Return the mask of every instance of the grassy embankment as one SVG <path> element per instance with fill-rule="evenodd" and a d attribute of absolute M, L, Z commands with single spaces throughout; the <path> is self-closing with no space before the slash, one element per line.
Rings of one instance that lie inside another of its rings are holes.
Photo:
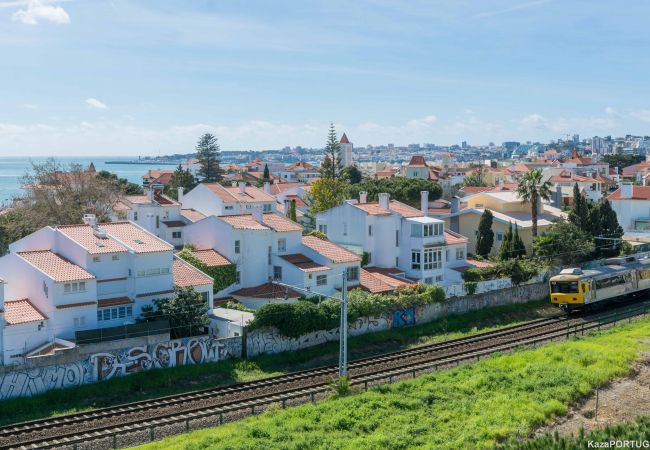
<path fill-rule="evenodd" d="M 376 387 L 371 391 L 284 410 L 273 411 L 238 422 L 196 432 L 147 445 L 144 449 L 250 449 L 254 448 L 319 449 L 377 449 L 426 448 L 430 449 L 489 448 L 515 442 L 551 418 L 565 414 L 571 404 L 598 386 L 628 372 L 633 362 L 648 345 L 643 342 L 650 332 L 650 318 L 645 320 L 594 334 L 584 339 L 550 344 L 536 349 L 519 351 L 513 354 L 495 356 L 477 363 L 436 373 L 396 384 Z"/>
<path fill-rule="evenodd" d="M 60 390 L 54 390 L 32 397 L 0 401 L 0 425 L 86 410 L 198 389 L 273 376 L 287 372 L 336 363 L 338 356 L 338 342 L 332 342 L 299 351 L 257 357 L 247 361 L 236 360 L 150 371 L 109 380 L 105 382 Z M 354 337 L 349 340 L 350 358 L 396 350 L 466 335 L 558 313 L 545 301 L 487 309 L 451 317 L 416 326 Z"/>

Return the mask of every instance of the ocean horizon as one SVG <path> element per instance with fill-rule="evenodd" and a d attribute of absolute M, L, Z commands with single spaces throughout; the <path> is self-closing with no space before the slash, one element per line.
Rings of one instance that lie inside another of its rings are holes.
<path fill-rule="evenodd" d="M 115 173 L 119 177 L 140 185 L 142 184 L 142 176 L 148 171 L 154 169 L 172 169 L 174 165 L 156 163 L 150 164 L 107 164 L 107 161 L 128 161 L 137 160 L 139 156 L 104 156 L 82 157 L 67 156 L 53 158 L 64 165 L 76 163 L 86 167 L 92 162 L 95 166 L 97 171 L 106 170 Z M 36 156 L 34 157 L 0 157 L 0 205 L 5 205 L 15 197 L 22 195 L 21 178 L 30 171 L 33 163 L 43 163 L 51 157 Z"/>

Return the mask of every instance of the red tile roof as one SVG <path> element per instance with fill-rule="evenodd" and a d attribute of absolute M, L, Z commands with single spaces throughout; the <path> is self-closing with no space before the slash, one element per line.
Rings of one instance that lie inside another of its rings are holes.
<path fill-rule="evenodd" d="M 146 179 L 155 179 L 159 177 L 164 174 L 170 174 L 170 175 L 174 173 L 174 170 L 166 169 L 152 169 L 154 170 L 150 170 L 141 178 Z"/>
<path fill-rule="evenodd" d="M 382 282 L 391 286 L 394 288 L 400 286 L 406 286 L 418 284 L 415 282 L 406 280 L 402 278 L 397 278 L 397 274 L 401 274 L 405 271 L 396 268 L 367 267 L 365 269 L 375 277 L 382 281 Z"/>
<path fill-rule="evenodd" d="M 413 155 L 408 165 L 410 167 L 427 167 L 426 161 L 422 155 Z"/>
<path fill-rule="evenodd" d="M 302 231 L 302 227 L 294 222 L 275 213 L 265 213 L 263 216 L 262 223 L 256 221 L 252 214 L 248 214 L 221 216 L 217 218 L 229 224 L 236 229 L 263 230 L 272 229 L 279 232 L 298 231 Z"/>
<path fill-rule="evenodd" d="M 271 282 L 268 282 L 261 285 L 254 287 L 240 289 L 231 293 L 230 295 L 234 296 L 254 298 L 273 299 L 296 298 L 300 297 L 302 294 L 294 290 Z"/>
<path fill-rule="evenodd" d="M 37 251 L 29 251 L 15 253 L 20 257 L 31 264 L 57 282 L 61 282 L 94 279 L 95 276 L 64 258 L 49 250 L 39 250 Z"/>
<path fill-rule="evenodd" d="M 219 253 L 213 249 L 203 249 L 201 250 L 195 250 L 192 252 L 201 262 L 205 264 L 209 267 L 213 267 L 227 265 L 233 264 L 227 258 Z"/>
<path fill-rule="evenodd" d="M 650 186 L 632 186 L 632 196 L 627 198 L 621 198 L 621 188 L 618 189 L 607 197 L 609 201 L 614 200 L 650 200 Z"/>
<path fill-rule="evenodd" d="M 284 171 L 300 171 L 298 170 L 307 171 L 318 171 L 318 168 L 308 163 L 303 161 L 300 161 L 289 165 L 285 167 Z"/>
<path fill-rule="evenodd" d="M 469 241 L 466 237 L 454 232 L 449 230 L 445 230 L 444 232 L 446 245 L 449 245 L 466 243 Z"/>
<path fill-rule="evenodd" d="M 302 236 L 302 243 L 316 252 L 324 256 L 334 263 L 356 262 L 362 260 L 359 256 L 344 248 L 327 240 L 324 240 L 314 236 Z"/>
<path fill-rule="evenodd" d="M 182 209 L 181 211 L 181 215 L 191 222 L 196 222 L 205 218 L 206 217 L 204 214 L 197 211 L 193 209 Z"/>
<path fill-rule="evenodd" d="M 60 225 L 56 229 L 84 248 L 88 253 L 93 254 L 128 252 L 128 248 L 109 236 L 105 237 L 98 237 L 92 227 L 86 224 L 80 224 L 76 225 Z M 100 231 L 102 231 L 100 226 Z"/>
<path fill-rule="evenodd" d="M 282 255 L 281 258 L 305 272 L 313 272 L 326 271 L 331 270 L 329 267 L 323 266 L 317 263 L 308 257 L 302 254 L 292 254 L 288 255 Z"/>
<path fill-rule="evenodd" d="M 136 253 L 145 253 L 169 251 L 173 250 L 173 246 L 164 241 L 134 224 L 129 222 L 100 223 L 100 227 L 120 242 L 128 247 Z"/>
<path fill-rule="evenodd" d="M 128 304 L 134 303 L 134 300 L 128 297 L 124 296 L 122 297 L 118 297 L 106 299 L 98 300 L 98 307 L 109 307 Z"/>
<path fill-rule="evenodd" d="M 348 144 L 350 143 L 345 133 L 344 132 L 340 140 L 340 144 Z"/>
<path fill-rule="evenodd" d="M 273 229 L 279 232 L 302 231 L 302 227 L 298 224 L 278 214 L 274 213 L 267 213 L 263 214 L 263 218 L 264 224 Z"/>
<path fill-rule="evenodd" d="M 174 259 L 173 266 L 173 277 L 175 285 L 181 287 L 193 286 L 212 285 L 214 280 L 191 265 L 179 259 Z"/>
<path fill-rule="evenodd" d="M 637 172 L 643 172 L 650 168 L 650 161 L 642 161 L 642 162 L 626 167 L 622 169 L 622 175 L 625 177 L 630 177 L 634 176 Z"/>
<path fill-rule="evenodd" d="M 19 300 L 5 301 L 5 320 L 8 325 L 12 325 L 37 321 L 41 321 L 46 319 L 46 316 L 41 312 L 27 299 L 21 299 Z"/>
<path fill-rule="evenodd" d="M 397 213 L 406 218 L 419 217 L 424 216 L 420 210 L 395 200 L 391 200 L 389 203 L 390 210 L 388 210 L 381 208 L 378 202 L 362 203 L 355 203 L 352 205 L 362 210 L 371 215 L 389 215 L 393 212 Z"/>
<path fill-rule="evenodd" d="M 362 268 L 360 272 L 360 285 L 362 289 L 371 293 L 388 293 L 394 291 L 394 287 L 386 283 L 380 278 Z"/>
<path fill-rule="evenodd" d="M 276 195 L 289 189 L 299 187 L 303 187 L 308 186 L 304 183 L 300 182 L 282 182 L 278 183 L 272 183 L 270 187 L 270 192 L 272 195 Z"/>

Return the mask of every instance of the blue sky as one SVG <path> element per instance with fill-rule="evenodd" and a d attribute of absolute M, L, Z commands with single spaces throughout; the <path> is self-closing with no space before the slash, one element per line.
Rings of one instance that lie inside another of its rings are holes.
<path fill-rule="evenodd" d="M 254 1 L 0 0 L 0 156 L 16 155 L 147 154 L 190 151 L 201 133 L 208 131 L 218 136 L 223 149 L 257 149 L 323 145 L 330 120 L 357 145 L 422 143 L 451 144 L 465 140 L 476 144 L 509 140 L 547 140 L 575 133 L 586 135 L 650 134 L 649 34 L 650 1 L 547 0 L 405 1 L 382 0 Z"/>

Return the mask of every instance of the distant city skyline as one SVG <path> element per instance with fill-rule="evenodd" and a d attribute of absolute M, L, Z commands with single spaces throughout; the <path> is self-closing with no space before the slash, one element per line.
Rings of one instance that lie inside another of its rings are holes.
<path fill-rule="evenodd" d="M 213 132 L 225 150 L 280 149 L 286 146 L 322 147 L 330 121 L 357 146 L 392 144 L 405 146 L 414 143 L 486 145 L 489 141 L 547 141 L 579 133 L 582 139 L 597 135 L 650 134 L 650 86 L 645 82 L 650 68 L 650 37 L 646 32 L 650 3 L 629 1 L 492 0 L 483 2 L 364 0 L 352 3 L 339 0 L 304 2 L 186 2 L 160 1 L 0 0 L 0 84 L 0 156 L 31 155 L 152 155 L 191 152 L 201 133 Z"/>

